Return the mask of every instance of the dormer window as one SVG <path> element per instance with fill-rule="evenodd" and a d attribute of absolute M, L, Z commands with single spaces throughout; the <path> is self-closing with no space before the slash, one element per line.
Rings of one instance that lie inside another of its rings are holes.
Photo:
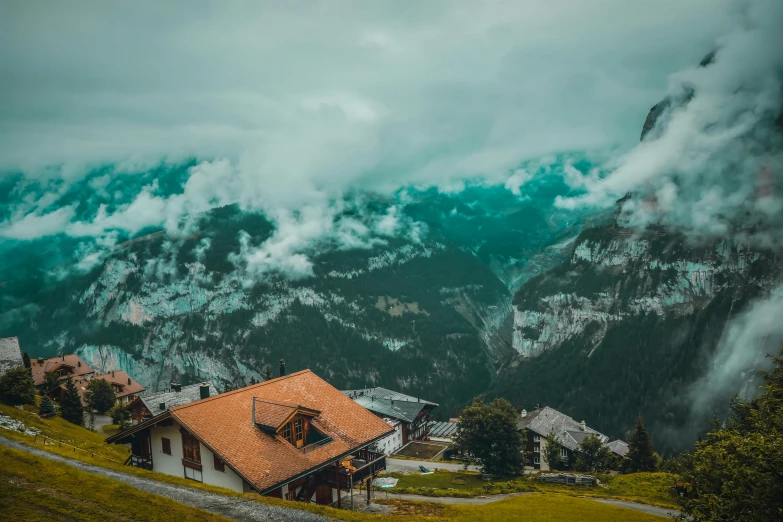
<path fill-rule="evenodd" d="M 303 418 L 299 418 L 294 421 L 295 436 L 296 444 L 299 448 L 303 443 Z"/>
<path fill-rule="evenodd" d="M 260 429 L 271 435 L 280 437 L 297 448 L 301 448 L 316 443 L 325 443 L 331 440 L 314 426 L 312 421 L 316 419 L 320 412 L 303 406 L 297 406 L 275 403 L 254 399 L 253 404 L 253 415 L 255 423 Z"/>
<path fill-rule="evenodd" d="M 291 437 L 291 427 L 290 423 L 286 423 L 283 428 L 283 436 L 288 442 L 293 443 L 293 441 Z"/>

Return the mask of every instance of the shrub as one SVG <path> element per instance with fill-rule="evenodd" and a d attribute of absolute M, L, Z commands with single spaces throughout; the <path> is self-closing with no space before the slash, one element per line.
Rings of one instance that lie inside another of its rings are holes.
<path fill-rule="evenodd" d="M 13 405 L 28 404 L 35 405 L 35 398 L 36 392 L 33 380 L 29 370 L 23 367 L 18 367 L 7 371 L 0 378 L 0 400 L 6 404 Z"/>

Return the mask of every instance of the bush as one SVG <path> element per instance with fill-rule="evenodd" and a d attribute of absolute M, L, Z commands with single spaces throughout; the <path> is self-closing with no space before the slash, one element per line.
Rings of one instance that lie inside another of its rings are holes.
<path fill-rule="evenodd" d="M 130 413 L 122 404 L 117 404 L 108 412 L 114 424 L 118 425 L 121 430 L 126 429 L 130 420 Z"/>
<path fill-rule="evenodd" d="M 112 408 L 116 401 L 116 394 L 112 385 L 106 379 L 93 379 L 88 382 L 85 396 L 85 400 L 89 408 L 103 414 Z"/>
<path fill-rule="evenodd" d="M 23 404 L 28 404 L 35 405 L 35 398 L 36 392 L 33 380 L 29 370 L 23 367 L 19 367 L 7 371 L 0 379 L 0 400 L 5 403 L 13 406 Z"/>

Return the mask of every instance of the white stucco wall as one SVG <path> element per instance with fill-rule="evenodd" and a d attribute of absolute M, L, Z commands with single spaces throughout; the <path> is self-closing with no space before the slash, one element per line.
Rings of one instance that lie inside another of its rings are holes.
<path fill-rule="evenodd" d="M 151 428 L 151 442 L 153 465 L 153 470 L 159 472 L 180 477 L 185 477 L 185 471 L 182 461 L 183 455 L 182 438 L 179 430 L 180 426 L 174 421 L 173 426 L 163 427 L 158 426 Z M 227 488 L 240 492 L 244 491 L 244 480 L 226 465 L 224 473 L 214 469 L 213 453 L 204 444 L 200 442 L 200 450 L 202 470 L 201 475 L 203 483 Z M 164 454 L 162 447 L 162 437 L 168 438 L 171 442 L 171 455 Z"/>
<path fill-rule="evenodd" d="M 402 423 L 396 420 L 388 419 L 383 419 L 391 426 L 395 428 L 394 432 L 376 442 L 373 446 L 377 452 L 389 455 L 399 450 L 403 446 L 402 441 Z"/>
<path fill-rule="evenodd" d="M 540 470 L 544 471 L 548 471 L 550 469 L 549 465 L 545 461 L 543 456 L 545 451 L 546 445 L 546 437 L 540 437 L 540 451 L 539 455 L 540 461 Z"/>

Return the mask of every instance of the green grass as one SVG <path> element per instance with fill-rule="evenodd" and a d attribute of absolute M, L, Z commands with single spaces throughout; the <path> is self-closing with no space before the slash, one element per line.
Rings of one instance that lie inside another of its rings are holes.
<path fill-rule="evenodd" d="M 42 521 L 75 520 L 103 522 L 107 520 L 161 521 L 168 520 L 187 520 L 211 522 L 224 522 L 226 518 L 184 505 L 164 497 L 147 493 L 108 478 L 87 473 L 66 465 L 9 448 L 0 447 L 0 498 L 4 498 L 0 510 L 6 520 Z"/>
<path fill-rule="evenodd" d="M 106 425 L 102 427 L 103 434 L 107 437 L 116 434 L 120 429 L 119 425 L 113 424 L 109 424 L 111 425 Z"/>
<path fill-rule="evenodd" d="M 605 475 L 600 476 L 600 480 L 605 487 L 580 487 L 541 483 L 536 482 L 535 486 L 538 491 L 560 493 L 569 495 L 621 499 L 669 508 L 677 509 L 676 498 L 671 494 L 670 486 L 678 480 L 675 475 L 664 473 L 633 473 L 635 474 L 619 475 L 615 476 Z"/>
<path fill-rule="evenodd" d="M 479 473 L 466 471 L 461 472 L 438 471 L 431 474 L 412 474 L 392 473 L 384 474 L 385 477 L 399 478 L 397 486 L 388 490 L 393 493 L 410 494 L 438 497 L 448 497 L 469 498 L 484 495 L 529 491 L 535 489 L 526 481 L 520 478 L 507 480 L 499 479 L 490 481 L 482 480 Z"/>

